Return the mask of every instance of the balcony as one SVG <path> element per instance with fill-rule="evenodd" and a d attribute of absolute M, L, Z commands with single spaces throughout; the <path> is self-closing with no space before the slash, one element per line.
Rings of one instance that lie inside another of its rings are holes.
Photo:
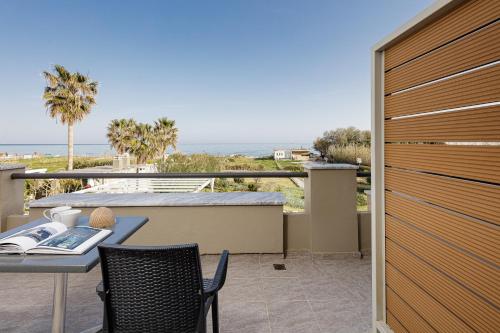
<path fill-rule="evenodd" d="M 304 177 L 304 213 L 283 212 L 284 199 L 274 192 L 255 195 L 199 193 L 178 196 L 162 195 L 86 196 L 68 194 L 31 203 L 30 216 L 23 215 L 24 179 L 48 176 L 25 175 L 23 166 L 0 166 L 0 231 L 8 230 L 40 217 L 43 209 L 63 204 L 79 207 L 87 214 L 97 206 L 106 205 L 124 216 L 135 214 L 149 216 L 150 223 L 128 240 L 127 244 L 151 245 L 196 242 L 201 246 L 203 271 L 208 276 L 214 273 L 217 253 L 227 247 L 231 252 L 227 283 L 221 291 L 221 332 L 238 332 L 497 332 L 500 326 L 498 282 L 500 278 L 500 96 L 499 0 L 439 0 L 372 48 L 372 175 L 373 212 L 357 212 L 355 204 L 356 170 L 351 166 L 310 165 Z M 1 273 L 0 280 L 0 331 L 47 332 L 51 326 L 52 278 L 46 274 L 23 274 Z M 102 277 L 97 267 L 87 274 L 71 274 L 69 284 L 67 331 L 76 332 L 102 324 L 102 304 L 93 290 Z M 197 177 L 245 177 L 251 174 L 204 174 Z M 293 173 L 282 175 L 275 173 L 250 177 L 293 177 Z M 109 178 L 131 178 L 136 176 L 117 175 Z M 55 332 L 65 331 L 60 322 Z M 68 173 L 55 178 L 75 177 Z M 175 175 L 156 175 L 167 178 Z"/>
<path fill-rule="evenodd" d="M 76 174 L 24 174 L 21 166 L 4 167 L 0 192 L 12 194 L 8 209 L 10 214 L 3 219 L 4 231 L 41 217 L 44 209 L 62 205 L 69 205 L 81 209 L 86 216 L 96 207 L 109 206 L 119 216 L 141 215 L 149 217 L 149 222 L 128 239 L 125 244 L 140 245 L 172 244 L 194 242 L 199 244 L 202 255 L 203 275 L 209 277 L 214 273 L 220 251 L 227 248 L 231 252 L 227 282 L 220 294 L 220 314 L 221 332 L 369 332 L 371 325 L 371 258 L 369 254 L 369 213 L 356 212 L 356 185 L 357 167 L 348 165 L 328 165 L 312 163 L 306 166 L 306 173 L 244 173 L 185 175 L 185 177 L 281 177 L 304 176 L 305 209 L 303 213 L 285 213 L 283 207 L 286 201 L 282 194 L 269 192 L 224 193 L 74 193 L 57 195 L 34 201 L 30 205 L 29 216 L 15 215 L 22 207 L 23 179 L 35 177 L 84 177 Z M 0 308 L 0 331 L 47 332 L 51 326 L 52 274 L 29 274 L 1 273 L 0 297 L 5 301 Z M 79 332 L 102 324 L 102 304 L 94 290 L 102 277 L 98 266 L 86 274 L 69 274 L 66 325 L 67 332 Z M 179 177 L 179 175 L 156 175 L 156 177 Z M 329 197 L 328 204 L 324 204 L 323 197 Z M 278 269 L 280 264 L 284 264 L 284 270 Z"/>

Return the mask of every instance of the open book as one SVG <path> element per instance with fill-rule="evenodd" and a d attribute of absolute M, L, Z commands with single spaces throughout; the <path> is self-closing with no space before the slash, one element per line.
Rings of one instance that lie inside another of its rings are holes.
<path fill-rule="evenodd" d="M 9 253 L 15 253 L 20 254 L 25 253 L 29 254 L 33 253 L 44 254 L 82 254 L 86 252 L 102 240 L 109 236 L 113 232 L 110 230 L 106 230 L 83 226 L 67 227 L 63 224 L 58 222 L 50 222 L 29 229 L 23 230 L 6 238 L 0 239 L 0 254 Z"/>

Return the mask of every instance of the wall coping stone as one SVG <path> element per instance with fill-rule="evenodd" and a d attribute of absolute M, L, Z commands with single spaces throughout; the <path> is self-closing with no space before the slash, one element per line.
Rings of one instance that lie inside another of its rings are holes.
<path fill-rule="evenodd" d="M 336 163 L 316 162 L 310 162 L 304 164 L 304 169 L 309 170 L 355 170 L 359 169 L 359 166 L 350 164 L 340 163 Z"/>
<path fill-rule="evenodd" d="M 33 201 L 29 204 L 30 208 L 40 208 L 53 207 L 67 205 L 77 208 L 96 207 L 106 206 L 107 207 L 148 207 L 153 206 L 157 207 L 208 206 L 277 206 L 286 204 L 286 199 L 282 193 L 274 192 L 244 192 L 212 193 L 124 193 L 120 194 L 100 193 L 72 193 L 56 195 Z"/>

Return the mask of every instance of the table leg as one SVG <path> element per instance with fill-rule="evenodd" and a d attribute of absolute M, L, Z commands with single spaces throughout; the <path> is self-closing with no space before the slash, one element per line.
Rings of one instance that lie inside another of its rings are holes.
<path fill-rule="evenodd" d="M 65 323 L 66 301 L 67 293 L 68 273 L 55 273 L 54 278 L 54 293 L 53 298 L 52 321 L 52 333 L 63 333 L 65 330 Z"/>

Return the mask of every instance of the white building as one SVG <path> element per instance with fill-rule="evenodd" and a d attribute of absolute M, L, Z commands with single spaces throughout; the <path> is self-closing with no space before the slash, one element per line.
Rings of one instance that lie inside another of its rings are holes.
<path fill-rule="evenodd" d="M 281 149 L 279 150 L 274 150 L 274 159 L 277 160 L 287 160 L 292 159 L 292 155 L 291 150 L 287 150 Z"/>
<path fill-rule="evenodd" d="M 310 155 L 311 153 L 308 149 L 298 148 L 296 149 L 278 149 L 274 150 L 274 159 L 277 160 L 292 160 L 305 161 L 309 160 Z"/>

